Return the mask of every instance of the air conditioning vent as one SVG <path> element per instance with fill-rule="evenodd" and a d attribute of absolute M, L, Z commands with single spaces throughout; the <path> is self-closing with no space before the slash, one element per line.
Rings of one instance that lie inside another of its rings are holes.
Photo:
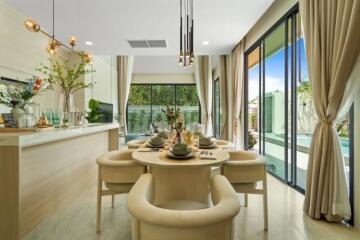
<path fill-rule="evenodd" d="M 148 45 L 146 40 L 128 40 L 128 42 L 132 48 L 148 48 Z"/>
<path fill-rule="evenodd" d="M 166 40 L 147 40 L 147 41 L 149 48 L 166 48 L 167 46 Z"/>
<path fill-rule="evenodd" d="M 133 48 L 165 48 L 167 47 L 167 43 L 166 40 L 128 40 L 129 45 Z"/>

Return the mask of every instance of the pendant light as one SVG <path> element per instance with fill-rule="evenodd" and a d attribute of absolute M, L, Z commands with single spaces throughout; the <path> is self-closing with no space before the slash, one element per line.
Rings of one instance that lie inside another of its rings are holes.
<path fill-rule="evenodd" d="M 69 46 L 63 43 L 55 38 L 55 0 L 53 0 L 52 3 L 52 33 L 51 35 L 42 29 L 38 23 L 35 20 L 31 19 L 27 19 L 25 22 L 25 26 L 29 31 L 34 32 L 40 32 L 50 39 L 47 48 L 47 50 L 50 55 L 54 55 L 60 47 L 63 47 L 72 52 L 78 55 L 83 59 L 85 63 L 90 64 L 92 63 L 92 55 L 89 53 L 85 53 L 81 51 L 75 51 L 74 48 L 75 48 L 77 44 L 77 40 L 75 36 L 70 36 L 67 43 L 71 46 Z"/>
<path fill-rule="evenodd" d="M 193 0 L 180 0 L 180 42 L 179 61 L 179 65 L 185 67 L 190 67 L 194 62 L 194 28 L 193 5 Z M 185 25 L 184 23 L 185 20 Z"/>

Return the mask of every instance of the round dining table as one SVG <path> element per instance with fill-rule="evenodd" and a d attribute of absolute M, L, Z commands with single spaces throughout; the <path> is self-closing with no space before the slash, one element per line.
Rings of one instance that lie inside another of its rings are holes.
<path fill-rule="evenodd" d="M 221 165 L 229 159 L 229 155 L 227 151 L 221 148 L 203 150 L 202 148 L 195 152 L 193 157 L 188 159 L 173 159 L 168 156 L 168 149 L 153 150 L 150 148 L 143 147 L 134 151 L 132 156 L 134 160 L 141 164 L 149 166 L 150 172 L 153 176 L 154 182 L 154 203 L 160 205 L 166 202 L 170 202 L 176 200 L 195 201 L 207 206 L 210 204 L 210 182 L 212 174 L 212 167 Z M 207 156 L 214 159 L 208 159 L 199 156 L 201 151 L 207 152 Z"/>

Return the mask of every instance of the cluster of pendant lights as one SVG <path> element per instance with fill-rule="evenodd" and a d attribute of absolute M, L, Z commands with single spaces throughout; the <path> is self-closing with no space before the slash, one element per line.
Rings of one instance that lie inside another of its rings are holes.
<path fill-rule="evenodd" d="M 194 28 L 193 5 L 193 0 L 180 0 L 180 46 L 179 61 L 179 65 L 185 67 L 191 67 L 194 62 Z"/>
<path fill-rule="evenodd" d="M 60 47 L 63 47 L 77 54 L 83 59 L 86 64 L 92 64 L 92 56 L 90 53 L 86 53 L 78 52 L 74 50 L 74 46 L 76 48 L 77 40 L 75 36 L 70 36 L 67 43 L 71 46 L 69 46 L 63 43 L 55 38 L 55 0 L 53 0 L 52 5 L 52 35 L 51 35 L 42 29 L 41 28 L 39 24 L 33 20 L 29 19 L 25 21 L 25 26 L 29 31 L 36 32 L 40 32 L 46 36 L 50 39 L 47 48 L 47 50 L 50 55 L 54 55 Z"/>

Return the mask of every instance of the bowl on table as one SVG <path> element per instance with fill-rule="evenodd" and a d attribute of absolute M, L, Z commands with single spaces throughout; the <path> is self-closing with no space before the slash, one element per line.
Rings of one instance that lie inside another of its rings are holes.
<path fill-rule="evenodd" d="M 200 131 L 194 131 L 193 134 L 194 136 L 198 136 L 200 138 L 204 137 L 204 134 Z"/>
<path fill-rule="evenodd" d="M 168 156 L 172 158 L 179 159 L 186 159 L 190 158 L 194 156 L 194 154 L 190 148 L 185 144 L 181 143 L 173 145 L 173 146 L 168 152 Z"/>
<path fill-rule="evenodd" d="M 208 149 L 215 148 L 216 146 L 216 144 L 212 141 L 210 137 L 200 137 L 199 142 L 199 147 L 202 148 Z"/>
<path fill-rule="evenodd" d="M 147 146 L 152 147 L 163 147 L 165 142 L 164 142 L 163 138 L 159 137 L 160 136 L 156 136 L 154 137 L 149 140 L 148 139 Z"/>

